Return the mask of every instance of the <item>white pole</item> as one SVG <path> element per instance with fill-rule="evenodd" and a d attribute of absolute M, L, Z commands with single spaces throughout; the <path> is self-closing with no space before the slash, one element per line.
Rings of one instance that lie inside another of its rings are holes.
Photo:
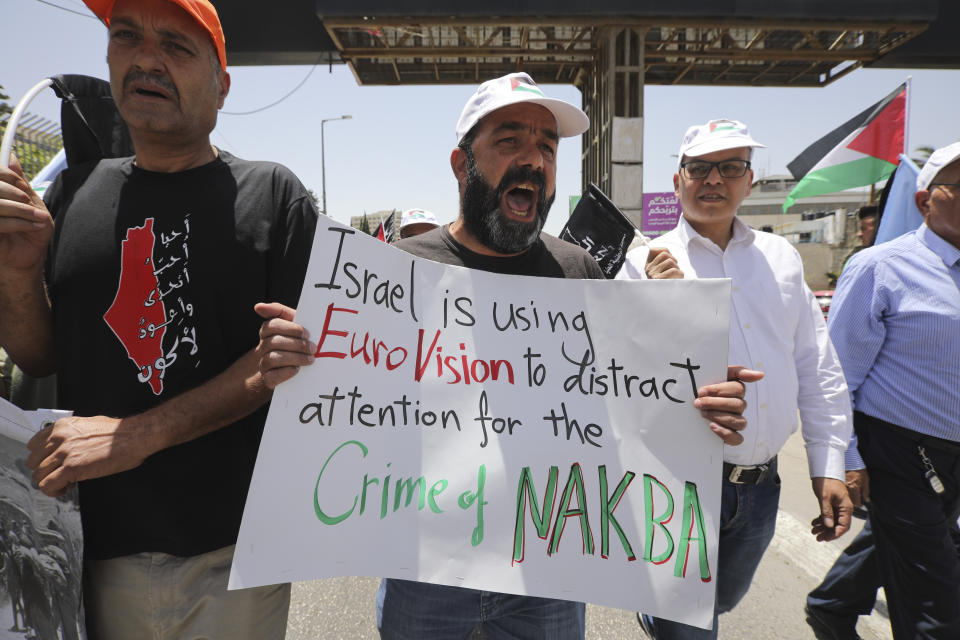
<path fill-rule="evenodd" d="M 327 216 L 326 205 L 325 175 L 325 174 L 324 127 L 326 120 L 321 120 L 321 156 L 322 178 L 322 200 L 323 214 Z"/>
<path fill-rule="evenodd" d="M 344 115 L 337 118 L 321 119 L 321 157 L 322 179 L 322 205 L 323 209 L 322 213 L 325 215 L 329 215 L 327 212 L 326 193 L 325 184 L 325 153 L 324 149 L 325 145 L 324 140 L 324 126 L 326 122 L 341 120 L 352 119 L 352 115 Z"/>
<path fill-rule="evenodd" d="M 8 121 L 7 126 L 0 148 L 0 166 L 7 169 L 9 166 L 10 158 L 19 122 L 29 103 L 42 91 L 52 85 L 52 79 L 46 78 L 33 86 L 24 96 L 15 107 Z"/>
<path fill-rule="evenodd" d="M 911 90 L 912 76 L 908 76 L 906 80 L 905 112 L 904 133 L 904 143 L 903 154 L 909 157 L 909 138 L 910 116 L 910 108 Z"/>

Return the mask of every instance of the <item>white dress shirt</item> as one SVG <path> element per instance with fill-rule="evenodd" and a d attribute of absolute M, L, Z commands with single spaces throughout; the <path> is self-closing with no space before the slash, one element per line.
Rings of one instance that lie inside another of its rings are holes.
<path fill-rule="evenodd" d="M 741 432 L 745 441 L 737 446 L 724 446 L 724 461 L 742 465 L 760 464 L 775 456 L 798 426 L 798 410 L 811 476 L 844 479 L 844 453 L 852 432 L 851 409 L 845 378 L 816 299 L 804 281 L 802 260 L 794 247 L 777 235 L 754 231 L 738 219 L 734 220 L 732 237 L 724 251 L 710 239 L 700 236 L 682 216 L 676 228 L 651 242 L 652 247 L 668 247 L 686 278 L 732 278 L 732 290 L 728 363 L 765 372 L 763 380 L 746 384 L 746 428 Z M 617 279 L 645 278 L 644 268 L 648 250 L 642 246 L 629 252 Z"/>

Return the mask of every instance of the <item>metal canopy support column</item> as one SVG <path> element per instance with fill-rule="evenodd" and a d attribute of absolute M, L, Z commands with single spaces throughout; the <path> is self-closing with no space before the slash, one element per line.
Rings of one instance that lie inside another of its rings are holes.
<path fill-rule="evenodd" d="M 610 141 L 612 134 L 612 113 L 614 78 L 613 53 L 613 41 L 614 37 L 612 29 L 601 29 L 596 32 L 596 57 L 581 89 L 584 110 L 590 118 L 590 127 L 582 137 L 582 190 L 586 190 L 588 183 L 594 183 L 605 193 L 610 193 Z"/>
<path fill-rule="evenodd" d="M 583 138 L 582 161 L 583 189 L 590 181 L 595 183 L 640 227 L 642 211 L 643 90 L 644 86 L 644 29 L 630 28 L 605 28 L 597 33 L 597 55 L 593 70 L 582 88 L 584 108 L 591 120 L 590 128 Z"/>

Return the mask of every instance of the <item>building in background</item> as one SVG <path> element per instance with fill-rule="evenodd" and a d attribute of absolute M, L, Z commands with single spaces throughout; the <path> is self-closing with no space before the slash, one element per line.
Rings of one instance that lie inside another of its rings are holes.
<path fill-rule="evenodd" d="M 393 216 L 394 229 L 399 229 L 401 213 L 401 209 L 390 209 L 386 210 L 381 210 L 356 216 L 351 216 L 349 224 L 353 229 L 363 230 L 364 219 L 365 217 L 369 228 L 368 233 L 374 236 L 381 222 L 382 222 Z"/>
<path fill-rule="evenodd" d="M 791 175 L 771 175 L 755 180 L 750 194 L 743 202 L 739 211 L 740 218 L 752 228 L 772 232 L 784 237 L 796 247 L 803 261 L 807 283 L 814 290 L 831 289 L 845 257 L 856 243 L 857 210 L 870 201 L 869 188 L 860 188 L 798 200 L 786 213 L 782 213 L 782 206 L 787 196 L 796 185 L 796 180 Z"/>

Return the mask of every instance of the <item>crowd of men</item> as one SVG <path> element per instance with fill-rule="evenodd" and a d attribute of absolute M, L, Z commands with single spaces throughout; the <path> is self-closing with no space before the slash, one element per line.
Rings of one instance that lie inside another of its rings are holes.
<path fill-rule="evenodd" d="M 211 145 L 210 134 L 230 87 L 223 33 L 215 8 L 204 0 L 84 0 L 109 28 L 107 56 L 114 99 L 133 141 L 135 156 L 72 166 L 38 199 L 15 162 L 0 177 L 0 345 L 32 376 L 57 372 L 59 402 L 76 413 L 41 430 L 30 442 L 27 464 L 40 491 L 57 497 L 79 483 L 84 540 L 84 598 L 90 638 L 283 638 L 286 627 L 290 585 L 226 591 L 229 568 L 268 403 L 275 386 L 313 363 L 314 345 L 293 318 L 318 217 L 313 201 L 297 177 L 279 164 L 241 160 Z M 698 405 L 707 427 L 725 442 L 714 626 L 711 631 L 641 614 L 639 624 L 652 638 L 717 638 L 716 618 L 742 600 L 774 531 L 780 488 L 776 456 L 791 433 L 801 428 L 819 512 L 811 525 L 817 540 L 833 540 L 849 528 L 853 504 L 867 504 L 873 532 L 869 558 L 861 562 L 876 578 L 853 581 L 867 591 L 886 588 L 895 638 L 960 638 L 960 562 L 953 542 L 960 497 L 960 143 L 934 152 L 918 179 L 916 201 L 927 223 L 915 232 L 853 255 L 839 282 L 828 329 L 807 285 L 798 252 L 782 238 L 751 229 L 735 215 L 752 184 L 751 151 L 761 146 L 741 121 L 720 119 L 689 127 L 681 142 L 674 184 L 684 212 L 677 229 L 629 254 L 620 279 L 721 277 L 732 278 L 729 381 L 699 389 Z M 604 275 L 587 251 L 541 232 L 555 194 L 558 140 L 587 131 L 589 119 L 578 107 L 547 97 L 528 74 L 515 73 L 480 84 L 459 116 L 450 164 L 460 196 L 458 218 L 442 227 L 430 213 L 412 209 L 401 224 L 399 248 L 430 260 L 504 274 L 599 280 Z M 479 628 L 490 638 L 584 638 L 584 603 L 385 579 L 378 598 L 378 625 L 383 638 L 467 638 Z M 808 612 L 822 637 L 855 638 L 856 610 L 810 596 Z"/>

